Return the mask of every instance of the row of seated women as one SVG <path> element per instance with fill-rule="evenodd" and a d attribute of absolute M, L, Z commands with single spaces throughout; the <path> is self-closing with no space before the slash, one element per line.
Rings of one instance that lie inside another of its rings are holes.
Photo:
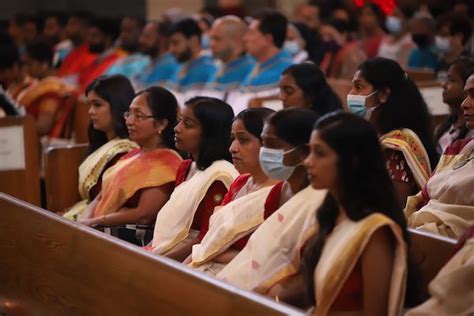
<path fill-rule="evenodd" d="M 305 107 L 315 107 L 308 95 L 301 94 L 299 103 L 284 105 L 289 108 L 276 112 L 263 108 L 245 110 L 234 117 L 231 107 L 218 99 L 198 97 L 188 100 L 179 114 L 176 98 L 164 88 L 153 87 L 134 95 L 127 79 L 117 76 L 97 79 L 86 92 L 90 108 L 90 154 L 80 168 L 80 191 L 84 201 L 71 208 L 65 215 L 87 225 L 154 224 L 153 240 L 147 250 L 169 257 L 244 289 L 276 297 L 302 307 L 313 305 L 316 316 L 341 311 L 379 315 L 399 315 L 403 306 L 416 304 L 416 280 L 410 257 L 407 223 L 458 238 L 472 223 L 474 212 L 473 194 L 465 194 L 474 183 L 472 158 L 474 142 L 469 138 L 454 142 L 446 150 L 433 174 L 430 166 L 436 166 L 437 156 L 429 128 L 428 110 L 418 90 L 396 62 L 380 58 L 362 63 L 354 76 L 353 87 L 347 99 L 350 110 L 358 115 L 336 111 L 327 103 L 316 111 Z M 460 111 L 467 129 L 474 129 L 474 76 L 470 76 L 465 85 L 467 96 Z M 322 76 L 321 87 L 329 97 L 333 93 Z M 421 191 L 421 195 L 409 197 L 406 215 L 401 211 L 408 197 Z M 182 160 L 178 152 L 189 155 L 192 159 Z"/>

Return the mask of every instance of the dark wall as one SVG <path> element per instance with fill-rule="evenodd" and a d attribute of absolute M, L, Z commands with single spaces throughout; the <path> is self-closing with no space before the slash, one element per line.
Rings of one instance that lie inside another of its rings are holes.
<path fill-rule="evenodd" d="M 56 10 L 68 12 L 82 10 L 90 11 L 99 16 L 113 16 L 130 15 L 145 16 L 145 0 L 0 0 L 0 20 L 7 20 L 14 14 L 18 12 L 27 12 L 34 13 L 38 11 Z"/>

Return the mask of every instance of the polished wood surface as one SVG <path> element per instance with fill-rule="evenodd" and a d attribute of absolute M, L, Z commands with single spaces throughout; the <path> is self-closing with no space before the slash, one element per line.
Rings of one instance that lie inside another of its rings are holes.
<path fill-rule="evenodd" d="M 421 279 L 422 277 L 424 295 L 427 296 L 427 289 L 428 285 L 434 278 L 443 266 L 446 264 L 453 254 L 453 250 L 456 243 L 456 240 L 422 231 L 413 229 L 409 229 L 410 236 L 412 244 L 412 253 L 415 263 L 418 264 L 421 271 Z"/>
<path fill-rule="evenodd" d="M 25 157 L 25 169 L 19 170 L 0 171 L 0 192 L 6 193 L 20 199 L 39 206 L 41 202 L 40 191 L 40 145 L 35 122 L 33 118 L 29 116 L 23 117 L 7 117 L 0 119 L 0 127 L 19 126 L 23 128 L 24 151 Z"/>
<path fill-rule="evenodd" d="M 0 314 L 17 315 L 215 315 L 263 315 L 302 314 L 299 311 L 256 294 L 240 290 L 225 283 L 190 269 L 169 259 L 154 255 L 137 247 L 76 223 L 70 222 L 53 213 L 15 199 L 4 194 L 0 194 Z"/>
<path fill-rule="evenodd" d="M 78 190 L 78 168 L 85 157 L 88 144 L 78 144 L 59 147 L 53 147 L 48 149 L 44 155 L 44 163 L 45 169 L 44 176 L 46 188 L 46 193 L 47 209 L 54 212 L 64 212 L 66 208 L 70 207 L 80 200 L 80 196 Z"/>
<path fill-rule="evenodd" d="M 74 138 L 75 142 L 79 144 L 88 142 L 88 127 L 89 123 L 88 106 L 84 99 L 78 99 L 75 104 L 73 118 L 73 126 Z"/>

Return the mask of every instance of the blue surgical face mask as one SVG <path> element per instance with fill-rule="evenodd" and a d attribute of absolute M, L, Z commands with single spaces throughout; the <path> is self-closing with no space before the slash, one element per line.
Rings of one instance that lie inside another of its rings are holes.
<path fill-rule="evenodd" d="M 401 31 L 402 25 L 401 20 L 399 17 L 393 16 L 388 16 L 386 19 L 385 25 L 388 31 L 392 34 L 396 35 L 400 33 Z"/>
<path fill-rule="evenodd" d="M 210 46 L 210 42 L 209 37 L 207 34 L 202 34 L 201 39 L 201 47 L 206 50 L 207 48 L 208 50 Z"/>
<path fill-rule="evenodd" d="M 297 148 L 297 147 L 294 148 L 285 152 L 284 150 L 280 149 L 274 149 L 262 147 L 260 149 L 259 159 L 261 167 L 264 172 L 268 177 L 279 180 L 288 180 L 293 173 L 297 166 L 287 166 L 283 164 L 284 155 L 291 152 Z"/>
<path fill-rule="evenodd" d="M 347 104 L 351 112 L 361 117 L 366 118 L 367 118 L 367 113 L 366 100 L 377 92 L 377 90 L 374 91 L 367 96 L 361 95 L 354 95 L 348 94 L 347 97 Z"/>
<path fill-rule="evenodd" d="M 449 52 L 451 48 L 449 37 L 445 37 L 439 36 L 437 35 L 435 38 L 435 44 L 439 52 L 445 54 Z"/>
<path fill-rule="evenodd" d="M 301 49 L 297 41 L 291 40 L 293 41 L 288 40 L 284 42 L 284 49 L 285 49 L 293 56 L 297 55 L 301 50 Z"/>

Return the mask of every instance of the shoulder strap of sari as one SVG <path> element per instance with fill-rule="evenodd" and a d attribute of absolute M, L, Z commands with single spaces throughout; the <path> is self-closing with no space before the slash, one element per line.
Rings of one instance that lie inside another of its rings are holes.
<path fill-rule="evenodd" d="M 154 232 L 154 236 L 152 244 L 154 253 L 163 254 L 171 249 L 187 237 L 196 211 L 201 201 L 214 181 L 220 180 L 228 189 L 233 181 L 239 174 L 232 164 L 223 160 L 215 162 L 205 170 L 199 171 L 190 178 L 176 187 L 170 198 L 157 215 Z"/>
<path fill-rule="evenodd" d="M 68 93 L 72 93 L 73 91 L 72 87 L 68 86 L 57 77 L 47 77 L 32 85 L 23 93 L 19 97 L 18 102 L 26 107 L 30 106 L 32 103 L 40 97 L 48 93 L 54 93 L 62 96 Z"/>
<path fill-rule="evenodd" d="M 269 191 L 273 187 L 269 186 L 239 198 L 222 207 L 211 216 L 210 221 L 209 229 L 200 244 L 194 245 L 192 252 L 192 262 L 193 266 L 198 266 L 209 261 L 218 254 L 229 248 L 234 242 L 252 231 L 264 221 L 264 203 Z"/>
<path fill-rule="evenodd" d="M 381 137 L 381 143 L 383 147 L 402 152 L 413 175 L 417 184 L 421 188 L 424 186 L 430 175 L 431 169 L 429 157 L 421 141 L 415 133 L 409 129 L 393 130 Z"/>
<path fill-rule="evenodd" d="M 167 149 L 157 149 L 146 153 L 138 154 L 127 159 L 121 159 L 104 173 L 102 183 L 101 198 L 97 204 L 93 216 L 96 217 L 115 212 L 130 198 L 139 190 L 144 188 L 157 187 L 170 182 L 174 182 L 176 176 L 176 172 L 181 161 L 181 158 L 175 151 Z"/>
<path fill-rule="evenodd" d="M 407 256 L 406 251 L 406 245 L 403 239 L 400 227 L 387 217 L 379 213 L 375 213 L 357 222 L 346 220 L 337 226 L 325 243 L 324 248 L 317 266 L 314 273 L 316 307 L 315 311 L 315 315 L 326 315 L 340 292 L 352 270 L 353 270 L 371 237 L 378 229 L 384 226 L 388 226 L 394 235 L 396 241 L 395 258 L 390 285 L 389 300 L 387 315 L 400 315 L 403 305 L 405 289 Z"/>
<path fill-rule="evenodd" d="M 110 160 L 114 158 L 117 154 L 129 152 L 131 150 L 138 147 L 135 143 L 127 139 L 118 139 L 118 138 L 108 142 L 89 155 L 82 163 L 79 168 L 79 192 L 83 200 L 89 198 L 88 193 L 91 188 L 96 184 L 104 168 Z"/>

